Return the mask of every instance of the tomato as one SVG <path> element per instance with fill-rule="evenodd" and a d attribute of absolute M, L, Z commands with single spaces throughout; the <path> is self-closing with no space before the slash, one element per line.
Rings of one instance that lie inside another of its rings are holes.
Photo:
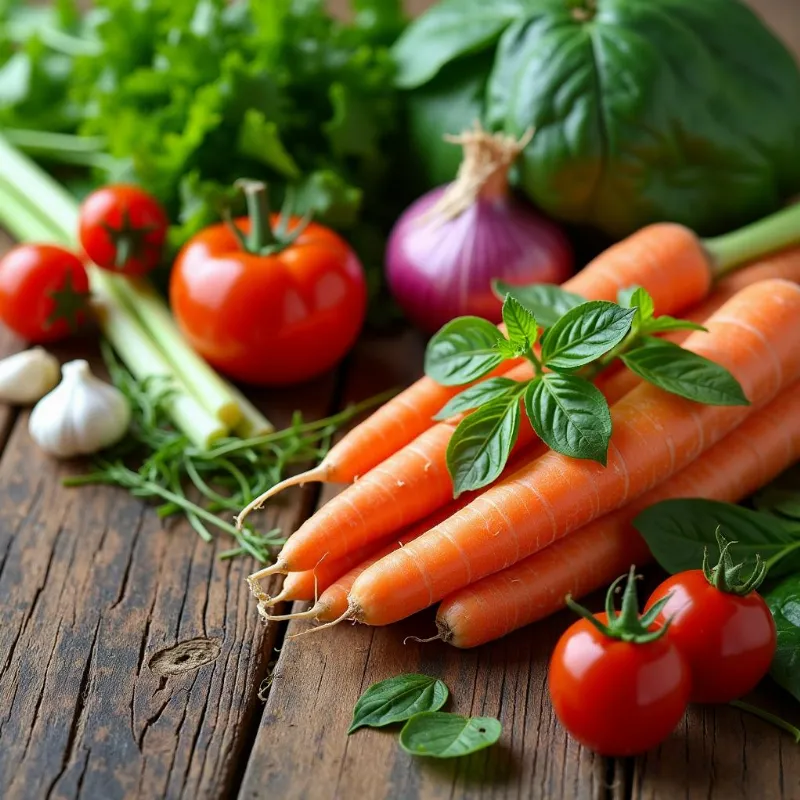
<path fill-rule="evenodd" d="M 665 636 L 646 643 L 630 642 L 607 637 L 585 618 L 573 624 L 561 637 L 550 660 L 549 689 L 553 708 L 562 725 L 582 744 L 600 754 L 608 756 L 629 756 L 651 749 L 669 736 L 684 715 L 691 688 L 689 667 L 673 642 Z M 609 619 L 604 612 L 595 616 L 604 624 Z"/>
<path fill-rule="evenodd" d="M 85 267 L 76 254 L 57 246 L 38 244 L 26 244 L 12 249 L 0 261 L 0 318 L 10 329 L 29 342 L 42 343 L 59 340 L 76 331 L 88 318 L 89 282 Z"/>
<path fill-rule="evenodd" d="M 81 205 L 79 217 L 79 240 L 86 254 L 99 267 L 131 276 L 139 276 L 147 273 L 159 263 L 169 224 L 167 215 L 156 199 L 138 187 L 126 185 L 112 185 L 101 188 L 89 195 Z"/>
<path fill-rule="evenodd" d="M 342 238 L 322 225 L 310 223 L 297 235 L 301 220 L 289 216 L 285 239 L 264 247 L 253 245 L 249 253 L 230 226 L 222 223 L 207 228 L 187 243 L 179 254 L 170 279 L 170 302 L 178 325 L 194 349 L 220 371 L 240 381 L 261 385 L 283 385 L 304 381 L 327 371 L 345 355 L 361 329 L 366 309 L 366 282 L 358 259 Z M 270 215 L 254 231 L 281 230 L 280 216 Z M 253 229 L 250 216 L 234 222 L 248 239 Z"/>
<path fill-rule="evenodd" d="M 712 585 L 703 570 L 698 569 L 677 574 L 664 581 L 649 598 L 646 608 L 671 594 L 655 621 L 660 624 L 672 618 L 666 636 L 684 653 L 692 672 L 692 701 L 703 703 L 724 703 L 740 697 L 750 691 L 767 673 L 776 649 L 776 628 L 768 606 L 757 592 L 751 591 L 743 596 L 721 590 Z"/>

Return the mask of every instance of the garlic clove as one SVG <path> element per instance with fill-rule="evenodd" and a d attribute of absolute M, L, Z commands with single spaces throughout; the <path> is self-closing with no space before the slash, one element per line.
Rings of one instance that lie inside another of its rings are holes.
<path fill-rule="evenodd" d="M 59 458 L 67 458 L 94 453 L 118 442 L 127 432 L 131 417 L 131 408 L 125 396 L 115 387 L 96 377 L 85 360 L 76 360 L 62 365 L 62 382 L 36 404 L 29 421 L 29 432 L 36 443 L 47 453 Z"/>
<path fill-rule="evenodd" d="M 59 383 L 59 362 L 54 356 L 41 347 L 35 347 L 0 360 L 0 402 L 17 405 L 30 405 L 38 401 Z"/>

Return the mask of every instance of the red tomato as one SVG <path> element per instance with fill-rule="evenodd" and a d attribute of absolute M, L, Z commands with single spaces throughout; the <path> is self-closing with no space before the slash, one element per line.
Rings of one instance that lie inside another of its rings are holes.
<path fill-rule="evenodd" d="M 629 756 L 651 749 L 670 735 L 684 714 L 690 693 L 690 674 L 688 665 L 676 646 L 664 636 L 648 643 L 627 642 L 605 636 L 586 619 L 580 619 L 568 628 L 557 644 L 550 663 L 549 688 L 553 708 L 559 720 L 576 740 L 599 754 L 607 756 Z M 607 622 L 607 614 L 595 615 L 603 623 Z"/>
<path fill-rule="evenodd" d="M 656 619 L 656 624 L 663 624 L 667 618 L 673 618 L 666 635 L 683 652 L 692 672 L 692 701 L 702 703 L 726 703 L 747 693 L 766 675 L 776 649 L 776 630 L 773 618 L 766 603 L 757 592 L 753 591 L 743 596 L 721 591 L 710 584 L 703 571 L 699 569 L 676 574 L 664 581 L 654 592 L 647 602 L 646 609 L 668 594 L 672 595 Z"/>
<path fill-rule="evenodd" d="M 195 350 L 219 370 L 243 382 L 262 385 L 286 385 L 315 377 L 335 365 L 351 347 L 361 328 L 366 310 L 366 286 L 362 268 L 355 254 L 337 234 L 318 224 L 310 223 L 294 242 L 271 256 L 246 252 L 225 223 L 208 227 L 187 243 L 179 254 L 171 275 L 170 300 L 177 323 Z M 251 230 L 248 218 L 235 221 L 244 234 Z M 289 232 L 301 221 L 295 217 L 290 217 Z M 279 215 L 271 215 L 273 226 L 278 224 Z"/>
<path fill-rule="evenodd" d="M 91 261 L 102 268 L 132 276 L 142 275 L 150 271 L 159 263 L 169 223 L 166 213 L 156 199 L 138 187 L 125 185 L 112 185 L 101 188 L 89 195 L 81 205 L 79 217 L 79 236 L 82 247 Z"/>
<path fill-rule="evenodd" d="M 75 253 L 53 245 L 27 244 L 12 249 L 0 261 L 0 318 L 10 329 L 29 342 L 42 343 L 59 340 L 74 332 L 86 321 L 88 313 L 89 283 L 84 265 Z"/>

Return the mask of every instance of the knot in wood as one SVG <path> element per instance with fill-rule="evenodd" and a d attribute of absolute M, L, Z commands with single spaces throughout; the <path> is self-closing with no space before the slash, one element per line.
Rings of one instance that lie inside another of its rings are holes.
<path fill-rule="evenodd" d="M 150 658 L 148 665 L 151 670 L 158 675 L 166 676 L 179 674 L 197 669 L 207 663 L 214 661 L 221 654 L 221 648 L 219 640 L 206 638 L 196 638 L 181 642 L 169 648 L 159 651 Z"/>

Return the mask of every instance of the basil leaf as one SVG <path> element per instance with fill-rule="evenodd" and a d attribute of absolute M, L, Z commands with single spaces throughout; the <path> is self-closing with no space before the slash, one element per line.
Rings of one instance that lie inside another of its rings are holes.
<path fill-rule="evenodd" d="M 702 564 L 704 547 L 708 547 L 710 554 L 719 552 L 714 533 L 718 525 L 726 538 L 732 540 L 731 553 L 736 562 L 742 561 L 754 565 L 756 553 L 766 560 L 800 540 L 800 530 L 793 532 L 790 527 L 774 517 L 732 504 L 717 501 L 689 498 L 662 501 L 641 512 L 633 521 L 634 527 L 641 533 L 654 557 L 663 568 L 671 573 L 700 568 Z M 774 563 L 770 570 L 771 577 L 790 574 L 800 569 L 800 550 L 788 554 Z"/>
<path fill-rule="evenodd" d="M 800 521 L 800 492 L 773 487 L 769 487 L 756 494 L 753 501 L 758 511 L 782 516 L 794 520 Z"/>
<path fill-rule="evenodd" d="M 482 488 L 496 479 L 502 471 L 518 434 L 520 418 L 519 399 L 521 391 L 486 403 L 459 423 L 449 442 L 447 450 L 447 465 L 454 484 L 454 497 L 458 497 L 464 491 Z"/>
<path fill-rule="evenodd" d="M 490 746 L 497 742 L 502 732 L 501 723 L 496 719 L 488 717 L 477 717 L 469 718 L 456 714 L 441 712 L 423 712 L 412 717 L 403 728 L 400 734 L 400 746 L 409 754 L 439 758 L 448 758 L 464 756 Z"/>
<path fill-rule="evenodd" d="M 612 431 L 612 422 L 608 404 L 604 396 L 592 383 L 580 377 L 551 373 L 529 384 L 525 394 L 526 411 L 536 433 L 552 449 L 570 457 L 595 460 L 606 466 L 608 446 Z"/>
<path fill-rule="evenodd" d="M 469 387 L 453 397 L 448 402 L 434 417 L 435 420 L 445 420 L 459 413 L 477 408 L 492 400 L 503 396 L 511 390 L 519 388 L 519 383 L 511 379 L 502 377 L 496 377 L 485 380 Z"/>
<path fill-rule="evenodd" d="M 708 331 L 703 325 L 687 320 L 683 320 L 672 317 L 668 315 L 664 315 L 647 321 L 640 327 L 643 334 L 655 334 L 679 330 Z"/>
<path fill-rule="evenodd" d="M 512 295 L 508 295 L 504 301 L 502 309 L 502 316 L 509 341 L 513 344 L 517 344 L 523 347 L 523 352 L 535 343 L 538 332 L 538 327 L 534 315 L 517 300 Z"/>
<path fill-rule="evenodd" d="M 499 364 L 503 358 L 496 348 L 498 337 L 497 327 L 485 320 L 477 317 L 465 316 L 453 320 L 445 325 L 429 341 L 425 355 L 425 374 L 440 384 L 446 386 L 456 386 L 470 382 L 483 376 Z"/>
<path fill-rule="evenodd" d="M 496 279 L 492 284 L 494 293 L 502 300 L 509 294 L 513 297 L 532 313 L 540 325 L 547 327 L 552 325 L 569 310 L 586 302 L 581 296 L 564 290 L 554 284 L 535 284 L 527 286 L 517 286 Z"/>
<path fill-rule="evenodd" d="M 618 300 L 619 305 L 628 308 L 637 308 L 639 313 L 638 318 L 640 322 L 644 322 L 652 318 L 655 310 L 654 302 L 652 297 L 643 287 L 637 286 L 633 286 L 619 291 Z"/>
<path fill-rule="evenodd" d="M 630 370 L 648 382 L 666 391 L 693 401 L 709 405 L 736 406 L 749 405 L 741 386 L 728 370 L 712 361 L 668 341 L 651 339 L 642 346 L 622 355 L 621 359 Z"/>
<path fill-rule="evenodd" d="M 397 85 L 403 88 L 414 88 L 422 85 L 436 75 L 443 66 L 453 59 L 466 54 L 478 52 L 491 46 L 499 37 L 506 26 L 520 13 L 522 3 L 514 0 L 503 0 L 486 5 L 463 0 L 443 0 L 416 19 L 399 38 L 393 48 L 393 55 L 397 70 Z"/>
<path fill-rule="evenodd" d="M 419 712 L 439 710 L 446 702 L 449 694 L 447 687 L 441 680 L 421 674 L 403 674 L 374 684 L 367 689 L 358 700 L 354 710 L 353 719 L 348 731 L 348 735 L 363 727 L 381 727 L 393 723 L 407 720 Z"/>
<path fill-rule="evenodd" d="M 794 574 L 765 593 L 764 598 L 770 608 L 775 622 L 777 634 L 777 648 L 770 667 L 770 674 L 774 680 L 796 698 L 800 700 L 800 575 Z"/>
<path fill-rule="evenodd" d="M 515 359 L 524 355 L 529 348 L 525 342 L 513 342 L 503 338 L 499 338 L 495 346 L 497 351 L 504 360 L 509 359 Z"/>
<path fill-rule="evenodd" d="M 562 316 L 548 331 L 547 337 L 542 344 L 542 360 L 550 368 L 575 369 L 587 364 L 605 354 L 622 341 L 630 330 L 636 309 L 626 309 L 607 301 L 591 301 L 575 307 Z"/>

